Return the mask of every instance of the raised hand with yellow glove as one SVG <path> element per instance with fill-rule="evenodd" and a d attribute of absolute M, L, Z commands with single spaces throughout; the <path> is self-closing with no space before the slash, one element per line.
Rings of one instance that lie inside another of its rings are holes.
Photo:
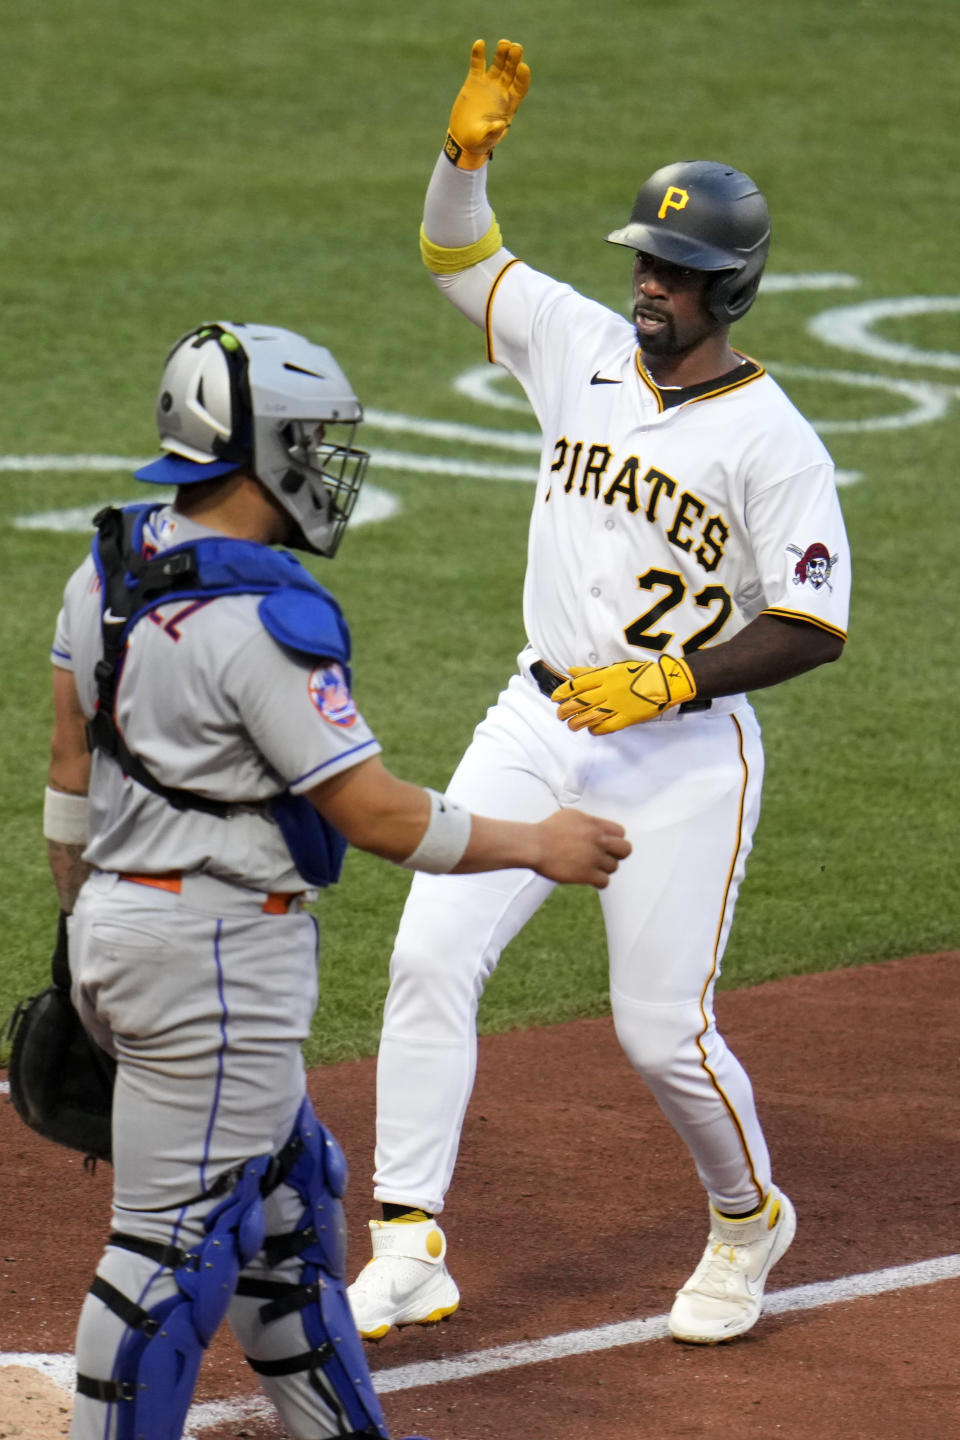
<path fill-rule="evenodd" d="M 472 46 L 469 72 L 452 108 L 444 151 L 450 161 L 460 169 L 475 170 L 481 168 L 510 126 L 513 117 L 529 86 L 531 69 L 523 61 L 523 46 L 503 39 L 499 41 L 489 70 L 485 65 L 485 42 L 480 38 Z"/>
<path fill-rule="evenodd" d="M 558 718 L 566 722 L 571 730 L 589 729 L 595 735 L 609 734 L 655 718 L 668 709 L 692 699 L 697 693 L 696 683 L 686 661 L 670 656 L 663 656 L 656 660 L 621 661 L 605 667 L 591 668 L 573 667 L 570 672 L 572 678 L 559 686 L 550 697 L 558 706 Z"/>

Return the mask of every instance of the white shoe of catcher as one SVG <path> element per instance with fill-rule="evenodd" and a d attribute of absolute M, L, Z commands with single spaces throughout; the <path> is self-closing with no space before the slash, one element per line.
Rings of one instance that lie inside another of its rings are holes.
<path fill-rule="evenodd" d="M 669 1328 L 674 1339 L 690 1343 L 717 1344 L 749 1331 L 760 1316 L 767 1276 L 792 1243 L 796 1228 L 796 1212 L 788 1197 L 772 1186 L 761 1211 L 743 1219 L 722 1216 L 710 1205 L 710 1236 L 700 1264 L 677 1295 L 669 1317 Z"/>
<path fill-rule="evenodd" d="M 421 1221 L 370 1221 L 373 1256 L 346 1292 L 360 1337 L 369 1340 L 382 1339 L 393 1325 L 426 1324 L 437 1322 L 453 1313 L 459 1305 L 459 1291 L 444 1262 L 447 1241 L 434 1218 Z"/>

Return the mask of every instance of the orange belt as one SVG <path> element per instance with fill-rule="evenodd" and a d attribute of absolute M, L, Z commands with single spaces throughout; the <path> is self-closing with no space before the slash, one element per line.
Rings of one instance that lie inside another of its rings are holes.
<path fill-rule="evenodd" d="M 121 873 L 119 879 L 177 894 L 182 893 L 182 876 L 179 871 L 156 875 Z M 263 913 L 273 915 L 286 914 L 294 900 L 302 898 L 303 892 L 276 892 L 266 894 L 262 908 Z"/>

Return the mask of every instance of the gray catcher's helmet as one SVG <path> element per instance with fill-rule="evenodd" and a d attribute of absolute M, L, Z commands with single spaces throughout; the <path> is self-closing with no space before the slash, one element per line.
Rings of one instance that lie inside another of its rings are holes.
<path fill-rule="evenodd" d="M 163 457 L 136 471 L 137 479 L 171 485 L 191 484 L 223 476 L 242 468 L 250 470 L 295 521 L 300 534 L 294 545 L 330 557 L 336 552 L 365 475 L 370 455 L 352 444 L 364 411 L 331 351 L 287 329 L 260 325 L 219 322 L 202 325 L 180 338 L 168 355 L 155 410 Z"/>

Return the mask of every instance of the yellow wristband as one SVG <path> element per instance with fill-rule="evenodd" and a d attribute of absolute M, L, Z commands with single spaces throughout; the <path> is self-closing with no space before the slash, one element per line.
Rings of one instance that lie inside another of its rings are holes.
<path fill-rule="evenodd" d="M 485 236 L 467 246 L 450 248 L 437 245 L 428 238 L 422 225 L 420 231 L 420 249 L 423 262 L 428 270 L 437 275 L 450 275 L 465 270 L 496 253 L 502 246 L 502 235 L 495 216 Z"/>

